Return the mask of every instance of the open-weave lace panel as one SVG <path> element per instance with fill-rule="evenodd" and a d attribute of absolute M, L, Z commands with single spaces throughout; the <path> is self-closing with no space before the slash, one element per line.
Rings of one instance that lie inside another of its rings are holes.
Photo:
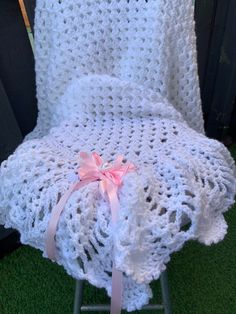
<path fill-rule="evenodd" d="M 37 0 L 35 33 L 37 93 L 39 110 L 38 126 L 31 137 L 38 137 L 47 132 L 51 126 L 59 125 L 57 120 L 51 121 L 60 98 L 64 93 L 71 80 L 93 74 L 105 74 L 142 85 L 159 93 L 170 101 L 183 116 L 189 125 L 197 131 L 203 132 L 203 124 L 197 71 L 195 38 L 192 1 L 188 0 L 173 1 L 163 0 L 141 0 L 135 1 L 119 0 Z"/>
<path fill-rule="evenodd" d="M 105 287 L 110 296 L 111 290 L 111 275 L 113 240 L 116 245 L 115 263 L 124 273 L 123 307 L 132 310 L 139 308 L 149 300 L 151 293 L 149 286 L 150 281 L 159 277 L 169 259 L 172 252 L 180 249 L 188 239 L 198 239 L 206 244 L 219 241 L 224 237 L 227 227 L 222 213 L 232 204 L 235 193 L 234 164 L 228 152 L 223 145 L 216 141 L 208 139 L 188 126 L 180 114 L 159 94 L 138 85 L 106 76 L 95 75 L 73 81 L 59 101 L 54 113 L 57 120 L 62 120 L 60 127 L 53 128 L 48 135 L 40 139 L 25 141 L 1 167 L 0 204 L 0 222 L 20 230 L 22 242 L 27 243 L 44 251 L 45 256 L 45 233 L 52 209 L 69 186 L 69 178 L 75 173 L 78 166 L 78 152 L 83 151 L 95 151 L 100 153 L 106 161 L 114 160 L 117 154 L 122 154 L 137 166 L 137 172 L 127 175 L 119 192 L 120 206 L 119 219 L 115 230 L 112 229 L 109 203 L 100 196 L 97 181 L 74 193 L 69 200 L 61 217 L 56 235 L 58 260 L 73 277 L 86 279 L 98 287 Z"/>

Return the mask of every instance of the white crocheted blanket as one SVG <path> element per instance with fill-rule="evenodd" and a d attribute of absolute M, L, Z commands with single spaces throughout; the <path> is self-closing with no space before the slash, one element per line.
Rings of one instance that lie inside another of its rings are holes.
<path fill-rule="evenodd" d="M 130 311 L 141 307 L 148 302 L 152 294 L 149 285 L 150 281 L 157 279 L 166 266 L 172 252 L 179 250 L 188 239 L 196 239 L 208 245 L 223 239 L 227 229 L 223 214 L 233 202 L 236 190 L 235 167 L 228 151 L 222 144 L 203 135 L 203 124 L 199 93 L 193 25 L 193 9 L 190 1 L 141 1 L 99 0 L 93 1 L 71 0 L 38 0 L 35 26 L 37 90 L 39 113 L 36 129 L 8 160 L 2 163 L 0 173 L 0 224 L 18 229 L 21 234 L 21 241 L 42 250 L 45 256 L 45 234 L 52 209 L 69 186 L 78 166 L 79 151 L 98 152 L 107 161 L 114 160 L 119 153 L 137 166 L 137 172 L 126 175 L 119 191 L 120 209 L 116 228 L 112 228 L 109 204 L 100 195 L 96 181 L 73 193 L 66 205 L 60 219 L 56 234 L 58 263 L 63 265 L 68 273 L 78 279 L 86 279 L 95 286 L 105 288 L 111 295 L 111 275 L 113 244 L 116 243 L 115 264 L 124 274 L 123 307 Z"/>

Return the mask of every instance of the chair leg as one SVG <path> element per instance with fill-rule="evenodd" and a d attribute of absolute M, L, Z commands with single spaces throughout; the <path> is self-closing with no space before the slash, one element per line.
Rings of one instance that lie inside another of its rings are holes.
<path fill-rule="evenodd" d="M 169 288 L 168 284 L 167 271 L 166 271 L 161 274 L 160 279 L 161 284 L 162 296 L 164 308 L 164 313 L 167 314 L 172 314 L 171 308 L 170 297 Z M 76 280 L 76 284 L 74 302 L 74 309 L 73 314 L 81 314 L 81 310 L 83 297 L 83 291 L 84 281 L 82 280 Z"/>
<path fill-rule="evenodd" d="M 170 314 L 172 313 L 171 308 L 170 296 L 169 289 L 167 274 L 167 271 L 165 271 L 161 274 L 160 278 L 162 294 L 163 303 L 164 307 L 164 313 L 166 314 Z"/>
<path fill-rule="evenodd" d="M 74 307 L 73 314 L 79 314 L 81 313 L 81 309 L 83 297 L 83 291 L 84 281 L 82 280 L 76 280 L 75 294 L 74 301 Z"/>

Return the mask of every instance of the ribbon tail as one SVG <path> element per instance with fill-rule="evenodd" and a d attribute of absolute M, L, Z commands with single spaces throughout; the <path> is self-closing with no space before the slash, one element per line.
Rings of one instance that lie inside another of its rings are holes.
<path fill-rule="evenodd" d="M 110 313 L 113 314 L 119 314 L 121 313 L 122 303 L 122 289 L 123 273 L 115 268 L 115 266 L 113 263 L 112 274 L 112 288 L 111 305 L 111 309 Z"/>
<path fill-rule="evenodd" d="M 112 274 L 112 283 L 111 304 L 111 309 L 110 314 L 119 314 L 121 313 L 122 305 L 122 292 L 123 288 L 122 285 L 123 277 L 123 273 L 115 268 L 115 265 L 113 261 Z M 114 224 L 117 222 L 118 216 L 119 207 L 120 207 L 118 198 L 117 194 L 117 190 L 114 186 L 110 188 L 109 188 L 107 192 L 111 208 L 112 223 Z"/>
<path fill-rule="evenodd" d="M 111 208 L 112 223 L 115 224 L 117 222 L 119 209 L 120 207 L 118 198 L 117 193 L 117 188 L 113 186 L 109 187 L 108 186 L 107 193 L 109 200 Z"/>
<path fill-rule="evenodd" d="M 66 192 L 61 198 L 57 205 L 53 208 L 47 230 L 46 235 L 45 246 L 46 244 L 46 251 L 48 258 L 49 258 L 54 261 L 56 260 L 56 250 L 55 237 L 56 231 L 60 216 L 69 198 L 74 191 L 79 189 L 91 182 L 96 181 L 96 177 L 91 179 L 77 182 L 71 185 L 67 191 Z"/>
<path fill-rule="evenodd" d="M 56 230 L 60 216 L 64 208 L 66 203 L 70 196 L 76 188 L 77 183 L 75 183 L 70 186 L 70 187 L 66 192 L 61 198 L 57 205 L 53 208 L 47 230 L 46 237 L 46 243 L 45 241 L 46 247 L 46 252 L 49 258 L 54 261 L 56 260 L 56 246 L 54 236 L 55 238 Z"/>

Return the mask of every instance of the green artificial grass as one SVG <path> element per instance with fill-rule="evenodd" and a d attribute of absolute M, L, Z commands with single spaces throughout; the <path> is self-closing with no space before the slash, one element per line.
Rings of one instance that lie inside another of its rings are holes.
<path fill-rule="evenodd" d="M 225 216 L 229 226 L 228 233 L 223 241 L 218 244 L 208 247 L 192 241 L 186 244 L 182 250 L 172 255 L 171 261 L 168 265 L 168 272 L 173 312 L 173 314 L 236 314 L 236 206 L 234 206 Z M 75 281 L 69 276 L 65 272 L 63 268 L 42 257 L 40 251 L 27 246 L 22 246 L 10 255 L 4 258 L 0 262 L 0 314 L 69 314 L 73 312 L 73 304 Z M 109 301 L 104 290 L 97 289 L 87 284 L 85 286 L 84 303 L 108 303 Z M 155 281 L 152 285 L 156 302 L 161 300 L 159 281 Z M 236 160 L 236 145 L 234 145 L 231 150 L 233 156 Z M 136 311 L 135 313 L 155 313 L 150 311 L 144 311 L 140 312 Z M 164 312 L 159 311 L 160 314 Z"/>

